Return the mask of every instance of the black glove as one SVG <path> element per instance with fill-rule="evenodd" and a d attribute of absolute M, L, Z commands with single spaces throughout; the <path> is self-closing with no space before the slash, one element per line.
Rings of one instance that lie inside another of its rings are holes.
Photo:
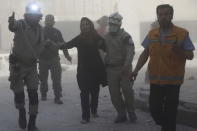
<path fill-rule="evenodd" d="M 60 48 L 62 50 L 66 49 L 65 48 L 64 45 L 61 45 Z"/>
<path fill-rule="evenodd" d="M 15 12 L 12 13 L 12 14 L 8 19 L 9 24 L 12 24 L 13 25 L 15 21 Z"/>

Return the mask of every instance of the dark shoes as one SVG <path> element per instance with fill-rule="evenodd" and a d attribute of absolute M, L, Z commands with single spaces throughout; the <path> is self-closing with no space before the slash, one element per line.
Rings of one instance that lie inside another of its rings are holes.
<path fill-rule="evenodd" d="M 127 121 L 127 116 L 125 115 L 118 115 L 114 121 L 114 123 L 121 123 Z M 136 114 L 134 113 L 136 112 L 129 112 L 128 115 L 130 122 L 133 122 L 131 123 L 136 122 L 137 118 Z"/>
<path fill-rule="evenodd" d="M 32 126 L 34 127 L 28 128 L 28 131 L 40 131 L 36 126 Z"/>
<path fill-rule="evenodd" d="M 83 119 L 79 122 L 82 124 L 86 124 L 90 122 L 90 120 L 88 119 Z"/>
<path fill-rule="evenodd" d="M 59 98 L 55 98 L 54 101 L 55 104 L 63 104 L 63 101 Z"/>
<path fill-rule="evenodd" d="M 90 118 L 86 118 L 88 119 L 83 119 L 79 122 L 82 124 L 86 124 L 90 122 Z M 94 118 L 98 118 L 100 116 L 96 113 L 92 113 L 92 117 Z"/>
<path fill-rule="evenodd" d="M 29 120 L 28 127 L 28 131 L 39 131 L 39 130 L 36 126 L 36 119 L 37 115 L 30 115 Z"/>
<path fill-rule="evenodd" d="M 129 119 L 131 122 L 136 122 L 137 118 L 136 113 L 134 112 L 130 112 L 128 113 Z"/>
<path fill-rule="evenodd" d="M 63 104 L 63 101 L 59 98 L 61 97 L 57 97 L 54 99 L 54 103 L 57 104 Z M 47 99 L 47 95 L 46 94 L 42 94 L 41 96 L 41 100 L 44 101 L 48 100 Z"/>
<path fill-rule="evenodd" d="M 42 94 L 41 96 L 41 100 L 44 101 L 48 100 L 47 99 L 47 95 L 46 94 Z"/>
<path fill-rule="evenodd" d="M 47 97 L 42 96 L 41 99 L 42 101 L 46 101 L 47 99 Z"/>
<path fill-rule="evenodd" d="M 59 98 L 61 97 L 55 97 L 54 102 L 56 104 L 63 104 L 63 101 Z M 42 101 L 46 101 L 47 99 L 47 95 L 46 94 L 42 94 L 41 99 Z"/>
<path fill-rule="evenodd" d="M 92 116 L 94 118 L 98 118 L 100 116 L 96 113 L 93 113 Z"/>
<path fill-rule="evenodd" d="M 25 108 L 23 108 L 19 110 L 19 126 L 21 129 L 25 129 L 27 127 L 26 114 Z M 36 126 L 36 116 L 38 115 L 30 115 L 29 120 L 28 127 L 28 131 L 39 131 L 37 127 Z"/>
<path fill-rule="evenodd" d="M 27 125 L 26 117 L 26 113 L 25 108 L 23 108 L 19 110 L 19 118 L 18 123 L 19 121 L 19 126 L 21 129 L 25 129 Z"/>
<path fill-rule="evenodd" d="M 119 115 L 115 118 L 114 123 L 121 123 L 127 121 L 127 119 L 126 115 Z"/>

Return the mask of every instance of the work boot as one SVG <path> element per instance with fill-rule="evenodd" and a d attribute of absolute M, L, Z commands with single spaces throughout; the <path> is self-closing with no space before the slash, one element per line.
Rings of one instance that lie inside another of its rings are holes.
<path fill-rule="evenodd" d="M 136 113 L 134 112 L 129 112 L 128 115 L 131 122 L 136 122 L 137 118 Z"/>
<path fill-rule="evenodd" d="M 41 100 L 44 101 L 48 100 L 47 99 L 47 95 L 46 94 L 42 94 L 41 96 Z"/>
<path fill-rule="evenodd" d="M 126 115 L 119 115 L 115 118 L 114 123 L 121 123 L 127 121 L 127 119 Z"/>
<path fill-rule="evenodd" d="M 82 124 L 86 124 L 91 121 L 88 119 L 83 119 L 79 122 Z"/>
<path fill-rule="evenodd" d="M 19 121 L 18 119 L 19 126 L 21 129 L 25 129 L 27 125 L 26 117 L 26 113 L 25 108 L 21 108 L 23 109 L 19 109 Z"/>
<path fill-rule="evenodd" d="M 37 115 L 30 115 L 29 120 L 28 127 L 28 131 L 39 131 L 39 130 L 36 126 L 36 119 Z"/>
<path fill-rule="evenodd" d="M 92 113 L 92 117 L 94 118 L 98 118 L 100 116 L 96 113 Z"/>
<path fill-rule="evenodd" d="M 54 103 L 57 104 L 63 104 L 63 101 L 58 97 L 57 96 L 54 100 Z"/>

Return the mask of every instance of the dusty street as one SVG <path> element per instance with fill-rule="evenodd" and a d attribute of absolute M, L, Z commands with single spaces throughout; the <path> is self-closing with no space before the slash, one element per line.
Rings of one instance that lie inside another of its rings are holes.
<path fill-rule="evenodd" d="M 159 127 L 155 125 L 148 113 L 145 113 L 137 109 L 138 121 L 134 124 L 128 122 L 120 124 L 114 124 L 113 121 L 116 115 L 114 108 L 112 106 L 109 95 L 108 88 L 101 88 L 99 108 L 98 112 L 99 112 L 100 117 L 98 118 L 91 119 L 91 122 L 85 125 L 80 124 L 81 116 L 81 110 L 80 103 L 79 92 L 75 77 L 76 72 L 74 68 L 63 72 L 63 96 L 64 105 L 55 105 L 53 102 L 54 97 L 52 88 L 50 87 L 49 93 L 47 101 L 40 101 L 39 108 L 39 114 L 37 124 L 41 131 L 160 131 Z M 0 108 L 1 106 L 0 115 L 0 131 L 22 131 L 18 128 L 17 121 L 18 117 L 18 113 L 14 106 L 13 99 L 13 95 L 9 88 L 7 77 L 1 77 L 0 82 L 1 86 L 0 91 Z M 195 131 L 197 130 L 186 126 L 177 125 L 177 131 Z M 49 82 L 51 86 L 51 82 L 49 78 Z"/>

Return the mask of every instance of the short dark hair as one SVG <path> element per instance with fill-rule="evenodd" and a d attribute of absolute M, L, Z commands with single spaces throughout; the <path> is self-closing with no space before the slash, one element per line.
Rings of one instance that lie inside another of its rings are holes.
<path fill-rule="evenodd" d="M 169 8 L 171 13 L 172 13 L 173 16 L 174 11 L 173 7 L 171 5 L 167 4 L 160 4 L 162 5 L 158 5 L 156 9 L 156 13 L 158 14 L 159 9 L 164 8 Z"/>
<path fill-rule="evenodd" d="M 47 18 L 52 18 L 54 21 L 54 18 L 55 20 L 54 15 L 50 14 L 48 14 L 45 16 L 45 20 Z"/>

